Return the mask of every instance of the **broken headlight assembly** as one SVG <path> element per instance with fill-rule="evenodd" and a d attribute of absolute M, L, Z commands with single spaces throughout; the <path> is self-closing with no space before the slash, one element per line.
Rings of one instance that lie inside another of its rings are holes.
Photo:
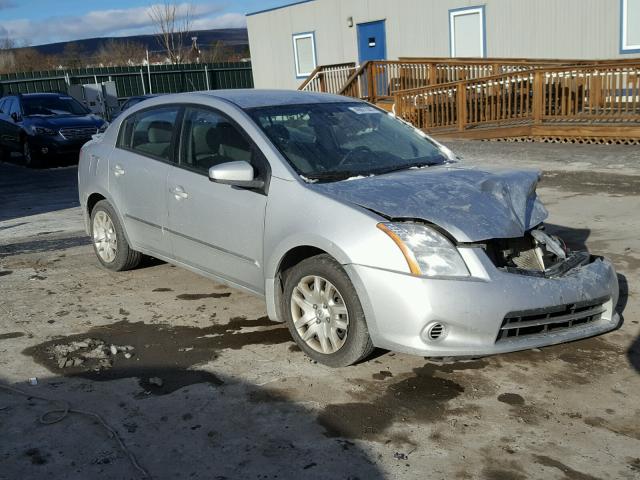
<path fill-rule="evenodd" d="M 591 256 L 587 251 L 570 251 L 561 239 L 545 232 L 543 226 L 527 232 L 523 237 L 506 239 L 493 239 L 483 244 L 483 248 L 496 267 L 511 273 L 547 277 L 555 277 L 560 276 L 574 268 L 590 262 Z"/>
<path fill-rule="evenodd" d="M 470 274 L 456 247 L 443 235 L 434 229 L 422 224 L 412 223 L 378 223 L 378 228 L 384 232 L 393 240 L 403 253 L 412 274 L 416 276 L 439 277 L 468 277 Z"/>

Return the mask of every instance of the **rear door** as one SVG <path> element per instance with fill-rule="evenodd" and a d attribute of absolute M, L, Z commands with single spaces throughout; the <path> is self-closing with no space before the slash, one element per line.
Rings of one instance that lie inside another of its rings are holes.
<path fill-rule="evenodd" d="M 181 107 L 175 105 L 150 107 L 135 113 L 123 121 L 119 135 L 117 146 L 109 160 L 109 190 L 125 225 L 126 231 L 133 246 L 160 256 L 171 257 L 171 244 L 165 232 L 167 225 L 167 180 L 171 166 L 174 160 L 177 135 L 175 126 L 179 124 Z"/>
<path fill-rule="evenodd" d="M 227 116 L 218 110 L 193 106 L 185 109 L 181 138 L 180 163 L 171 169 L 168 183 L 169 229 L 175 258 L 179 261 L 234 284 L 258 293 L 264 293 L 263 265 L 262 267 L 264 218 L 267 200 L 265 191 L 248 190 L 211 182 L 208 177 L 208 169 L 217 164 L 233 161 L 246 161 L 251 163 L 259 176 L 266 180 L 269 173 L 267 161 L 241 128 Z"/>

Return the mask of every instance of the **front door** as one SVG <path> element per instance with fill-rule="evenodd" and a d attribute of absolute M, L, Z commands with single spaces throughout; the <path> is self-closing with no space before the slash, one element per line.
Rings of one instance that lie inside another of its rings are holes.
<path fill-rule="evenodd" d="M 372 22 L 357 24 L 359 60 L 360 64 L 370 60 L 386 60 L 386 44 L 385 21 L 383 20 Z"/>
<path fill-rule="evenodd" d="M 175 260 L 196 268 L 217 278 L 258 293 L 264 293 L 263 259 L 263 241 L 264 221 L 267 198 L 263 192 L 238 188 L 209 181 L 208 168 L 221 163 L 236 161 L 247 161 L 253 165 L 259 176 L 266 178 L 266 162 L 241 129 L 221 112 L 203 107 L 188 107 L 185 111 L 179 164 L 171 169 L 168 182 L 169 230 Z"/>
<path fill-rule="evenodd" d="M 174 131 L 180 111 L 179 106 L 160 106 L 140 111 L 126 119 L 123 123 L 117 147 L 109 158 L 109 190 L 125 225 L 125 229 L 134 248 L 140 248 L 150 253 L 167 257 L 171 256 L 171 245 L 165 230 L 167 223 L 167 180 L 173 159 L 174 142 L 177 135 Z"/>

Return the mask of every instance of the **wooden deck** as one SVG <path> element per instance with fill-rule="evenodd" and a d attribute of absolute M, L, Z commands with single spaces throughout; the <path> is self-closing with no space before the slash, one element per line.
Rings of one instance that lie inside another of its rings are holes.
<path fill-rule="evenodd" d="M 539 139 L 565 141 L 636 143 L 640 140 L 640 60 L 590 61 L 547 61 L 491 59 L 480 60 L 414 59 L 410 60 L 368 62 L 358 67 L 350 63 L 331 67 L 340 73 L 321 73 L 323 66 L 304 86 L 306 90 L 323 91 L 319 78 L 331 77 L 331 92 L 367 100 L 395 113 L 402 118 L 431 134 L 443 137 L 496 139 L 503 138 Z"/>

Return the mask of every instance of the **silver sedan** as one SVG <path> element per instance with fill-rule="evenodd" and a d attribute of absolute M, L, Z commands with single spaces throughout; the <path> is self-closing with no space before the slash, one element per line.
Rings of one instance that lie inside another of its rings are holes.
<path fill-rule="evenodd" d="M 307 355 L 329 366 L 346 366 L 366 358 L 376 347 L 426 356 L 480 356 L 543 346 L 595 335 L 614 329 L 621 319 L 615 310 L 618 294 L 617 276 L 609 260 L 585 252 L 569 250 L 562 241 L 544 230 L 547 213 L 536 194 L 539 172 L 469 168 L 458 162 L 451 151 L 412 126 L 365 102 L 333 95 L 283 91 L 229 90 L 162 96 L 132 107 L 82 149 L 79 170 L 79 196 L 98 260 L 106 268 L 119 271 L 136 267 L 144 253 L 265 298 L 269 318 L 287 323 L 293 339 Z"/>

